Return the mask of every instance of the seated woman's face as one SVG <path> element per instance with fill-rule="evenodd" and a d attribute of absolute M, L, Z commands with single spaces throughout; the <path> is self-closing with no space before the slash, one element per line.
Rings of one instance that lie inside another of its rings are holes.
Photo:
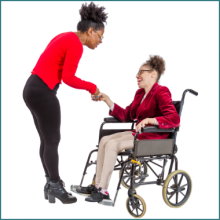
<path fill-rule="evenodd" d="M 144 88 L 148 86 L 150 84 L 155 81 L 155 77 L 157 73 L 155 70 L 154 70 L 149 66 L 144 66 L 140 67 L 139 71 L 136 77 L 137 79 L 138 84 L 139 88 Z"/>

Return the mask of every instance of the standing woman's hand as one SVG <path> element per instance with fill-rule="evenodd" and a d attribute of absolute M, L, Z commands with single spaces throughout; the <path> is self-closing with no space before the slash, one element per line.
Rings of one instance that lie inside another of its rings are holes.
<path fill-rule="evenodd" d="M 101 102 L 100 98 L 91 94 L 90 96 L 90 100 L 93 102 Z"/>
<path fill-rule="evenodd" d="M 94 101 L 98 101 L 99 100 L 98 95 L 100 92 L 100 91 L 97 86 L 95 93 L 91 95 L 92 100 Z"/>

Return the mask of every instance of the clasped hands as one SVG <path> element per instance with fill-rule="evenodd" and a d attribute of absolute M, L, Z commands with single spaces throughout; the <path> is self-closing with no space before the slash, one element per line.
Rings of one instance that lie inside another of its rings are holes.
<path fill-rule="evenodd" d="M 113 104 L 114 103 L 110 100 L 109 96 L 106 95 L 106 94 L 99 92 L 101 91 L 97 88 L 95 93 L 91 95 L 91 99 L 94 101 L 102 101 L 106 102 L 107 105 L 111 104 L 109 105 Z M 112 106 L 108 106 L 110 107 Z"/>
<path fill-rule="evenodd" d="M 101 101 L 101 100 L 102 96 L 101 98 L 100 94 L 95 95 L 93 94 L 92 93 L 91 98 L 93 101 Z"/>
<path fill-rule="evenodd" d="M 91 99 L 94 101 L 99 101 L 100 100 L 100 96 L 99 95 L 100 91 L 97 87 L 96 90 L 94 94 L 91 94 Z"/>

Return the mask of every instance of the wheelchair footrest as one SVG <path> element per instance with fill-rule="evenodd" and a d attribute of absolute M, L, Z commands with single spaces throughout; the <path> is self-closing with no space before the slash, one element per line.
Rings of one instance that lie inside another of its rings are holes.
<path fill-rule="evenodd" d="M 111 200 L 105 199 L 100 202 L 98 203 L 106 206 L 112 206 L 113 207 L 114 206 L 114 202 Z"/>
<path fill-rule="evenodd" d="M 81 188 L 80 187 L 79 185 L 71 185 L 70 190 L 75 193 L 86 197 L 90 196 L 92 194 L 87 194 L 81 193 L 76 191 L 77 188 Z"/>

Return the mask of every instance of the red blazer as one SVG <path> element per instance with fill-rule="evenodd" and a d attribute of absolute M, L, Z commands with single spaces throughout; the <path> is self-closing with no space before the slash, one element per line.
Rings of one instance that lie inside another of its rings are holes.
<path fill-rule="evenodd" d="M 128 106 L 124 109 L 115 103 L 114 102 L 114 107 L 113 111 L 109 110 L 109 115 L 113 116 L 123 122 L 137 119 L 136 125 L 144 119 L 149 118 L 156 118 L 158 123 L 158 127 L 162 129 L 167 129 L 171 128 L 178 127 L 180 123 L 180 118 L 172 102 L 171 95 L 169 88 L 159 85 L 156 81 L 141 104 L 140 103 L 142 99 L 145 94 L 145 89 L 138 89 L 135 95 L 133 102 Z M 138 140 L 147 139 L 164 139 L 168 137 L 169 133 L 167 132 L 163 132 L 159 133 L 144 133 L 138 134 Z M 134 136 L 136 131 L 134 129 L 132 135 Z M 148 126 L 153 126 L 151 125 L 145 125 Z"/>

